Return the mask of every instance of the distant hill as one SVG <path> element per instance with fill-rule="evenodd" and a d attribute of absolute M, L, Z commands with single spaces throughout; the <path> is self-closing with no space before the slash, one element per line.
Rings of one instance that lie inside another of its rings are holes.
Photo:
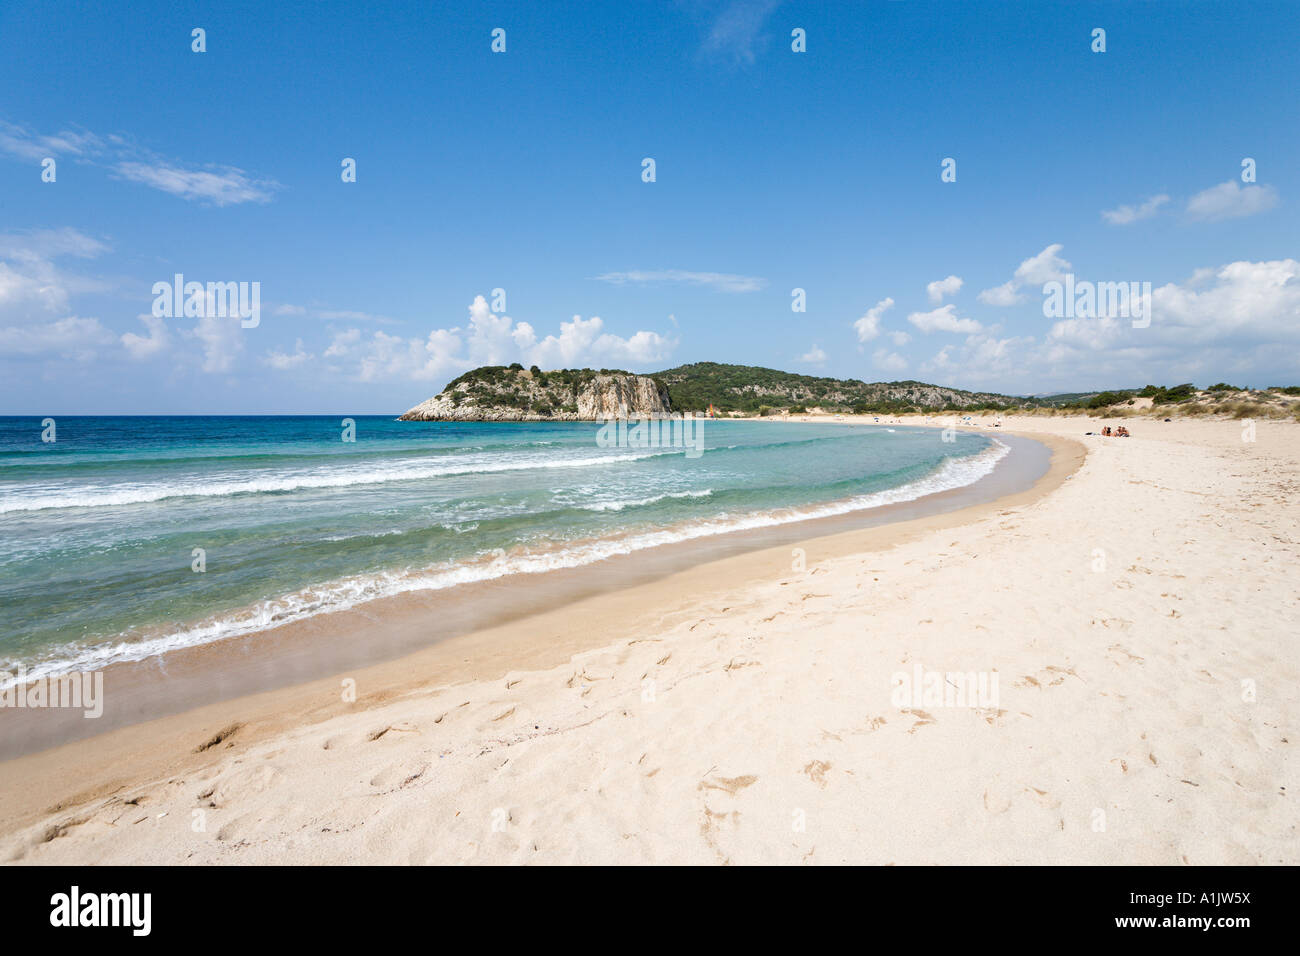
<path fill-rule="evenodd" d="M 536 367 L 525 369 L 517 363 L 511 366 L 485 366 L 469 371 L 450 382 L 442 392 L 412 408 L 401 416 L 401 420 L 444 421 L 591 421 L 610 418 L 644 418 L 662 416 L 671 412 L 665 386 L 651 378 L 617 370 L 570 369 L 545 372 Z"/>
<path fill-rule="evenodd" d="M 590 420 L 611 415 L 636 417 L 706 411 L 711 404 L 719 413 L 759 414 L 777 410 L 796 411 L 816 407 L 835 412 L 901 412 L 909 410 L 1006 409 L 1039 402 L 994 393 L 972 392 L 911 381 L 876 383 L 809 376 L 766 368 L 705 362 L 690 364 L 645 376 L 619 370 L 568 369 L 548 371 L 516 365 L 478 367 L 454 379 L 438 394 L 405 412 L 403 420 Z"/>
<path fill-rule="evenodd" d="M 911 380 L 877 383 L 810 376 L 759 367 L 701 362 L 653 373 L 651 377 L 666 385 L 673 411 L 703 411 L 711 404 L 719 411 L 757 413 L 764 407 L 779 409 L 820 407 L 829 411 L 895 412 L 910 409 L 923 410 L 1005 408 L 1044 404 L 1036 400 L 991 393 L 965 391 Z"/>
<path fill-rule="evenodd" d="M 1251 413 L 1252 409 L 1289 418 L 1300 409 L 1300 388 L 1242 389 L 1221 382 L 1200 391 L 1190 384 L 1022 397 L 949 388 L 912 380 L 870 383 L 857 380 L 810 376 L 761 367 L 699 362 L 645 375 L 610 369 L 524 369 L 521 365 L 476 367 L 453 380 L 438 394 L 407 411 L 402 419 L 480 421 L 593 420 L 608 417 L 648 417 L 706 411 L 711 405 L 720 414 L 758 415 L 819 409 L 835 413 L 886 413 L 1036 409 L 1049 413 L 1126 409 L 1181 408 L 1186 413 Z"/>

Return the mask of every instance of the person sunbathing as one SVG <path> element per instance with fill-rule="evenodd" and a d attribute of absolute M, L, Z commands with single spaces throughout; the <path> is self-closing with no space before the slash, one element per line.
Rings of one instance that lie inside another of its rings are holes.
<path fill-rule="evenodd" d="M 1112 430 L 1110 426 L 1105 426 L 1102 431 L 1102 435 L 1106 437 L 1112 437 Z"/>

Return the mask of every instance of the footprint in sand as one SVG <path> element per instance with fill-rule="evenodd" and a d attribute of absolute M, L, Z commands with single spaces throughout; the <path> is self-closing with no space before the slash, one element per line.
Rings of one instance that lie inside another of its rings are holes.
<path fill-rule="evenodd" d="M 833 766 L 828 762 L 817 760 L 813 760 L 803 768 L 803 772 L 818 786 L 823 789 L 827 787 L 826 774 Z"/>
<path fill-rule="evenodd" d="M 371 731 L 367 736 L 367 740 L 371 742 L 379 740 L 389 734 L 418 733 L 418 727 L 410 722 L 397 722 L 399 723 L 389 724 Z"/>
<path fill-rule="evenodd" d="M 935 718 L 927 712 L 921 710 L 911 709 L 903 709 L 901 713 L 910 714 L 918 719 L 907 732 L 911 734 L 921 727 L 926 725 L 936 723 Z"/>
<path fill-rule="evenodd" d="M 200 802 L 206 800 L 209 807 L 220 808 L 234 805 L 250 796 L 263 792 L 279 783 L 285 776 L 283 772 L 273 765 L 261 764 L 256 766 L 233 771 L 222 776 L 216 785 L 205 790 L 198 795 Z"/>
<path fill-rule="evenodd" d="M 754 775 L 744 775 L 730 778 L 714 775 L 706 775 L 697 786 L 697 790 L 705 792 L 705 802 L 700 828 L 700 833 L 705 842 L 717 855 L 721 862 L 728 863 L 729 858 L 722 849 L 719 841 L 722 826 L 729 821 L 734 829 L 740 822 L 740 811 L 728 808 L 731 800 L 741 791 L 753 785 L 759 779 Z M 722 805 L 718 810 L 709 805 L 712 800 L 722 801 Z M 720 791 L 722 796 L 711 794 L 710 791 Z"/>
<path fill-rule="evenodd" d="M 402 789 L 415 783 L 425 775 L 430 765 L 422 759 L 417 759 L 412 761 L 398 762 L 383 768 L 369 780 L 370 786 L 382 790 Z"/>
<path fill-rule="evenodd" d="M 243 725 L 237 722 L 229 725 L 217 732 L 212 736 L 199 744 L 195 749 L 193 753 L 201 753 L 214 748 L 221 744 L 225 743 L 239 731 Z M 227 743 L 227 747 L 234 744 Z"/>

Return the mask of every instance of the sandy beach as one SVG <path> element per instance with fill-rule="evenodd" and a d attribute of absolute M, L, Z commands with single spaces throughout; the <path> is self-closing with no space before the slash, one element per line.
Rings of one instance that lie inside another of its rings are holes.
<path fill-rule="evenodd" d="M 1250 442 L 1240 421 L 1127 419 L 1132 439 L 1101 438 L 1098 418 L 1007 416 L 998 430 L 1041 440 L 1053 450 L 1052 468 L 1031 490 L 958 511 L 754 551 L 489 627 L 398 659 L 153 720 L 7 761 L 0 776 L 0 860 L 34 864 L 480 863 L 1277 864 L 1298 862 L 1292 752 L 1300 676 L 1293 636 L 1300 606 L 1295 573 L 1300 532 L 1300 424 L 1260 421 Z M 953 700 L 963 675 L 979 676 L 992 698 Z M 937 699 L 898 680 L 936 675 Z"/>

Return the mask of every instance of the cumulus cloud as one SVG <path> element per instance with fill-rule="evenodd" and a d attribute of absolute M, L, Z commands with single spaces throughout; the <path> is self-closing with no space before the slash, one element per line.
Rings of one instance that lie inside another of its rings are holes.
<path fill-rule="evenodd" d="M 337 333 L 323 354 L 325 358 L 343 364 L 340 370 L 364 382 L 406 379 L 418 381 L 431 380 L 452 370 L 466 368 L 469 364 L 456 357 L 461 345 L 460 337 L 450 330 L 434 330 L 425 338 L 399 336 L 376 330 L 367 338 L 356 328 Z"/>
<path fill-rule="evenodd" d="M 626 338 L 605 331 L 604 321 L 599 317 L 584 318 L 577 315 L 560 324 L 559 333 L 539 338 L 532 324 L 492 313 L 484 296 L 477 296 L 469 307 L 468 326 L 434 330 L 425 338 L 406 338 L 377 331 L 366 337 L 356 327 L 336 334 L 322 356 L 334 363 L 352 362 L 358 377 L 365 382 L 397 378 L 428 380 L 459 370 L 485 364 L 500 365 L 515 361 L 544 368 L 572 367 L 593 364 L 605 366 L 640 366 L 666 358 L 677 342 L 652 331 L 641 330 Z"/>
<path fill-rule="evenodd" d="M 1161 207 L 1170 201 L 1170 196 L 1162 193 L 1151 197 L 1137 205 L 1123 205 L 1111 210 L 1103 210 L 1101 215 L 1104 220 L 1113 225 L 1126 225 L 1155 216 Z"/>
<path fill-rule="evenodd" d="M 1131 320 L 1112 316 L 1060 319 L 1041 337 L 1000 338 L 984 332 L 970 335 L 960 345 L 947 345 L 921 366 L 922 372 L 963 387 L 993 388 L 1021 393 L 1034 388 L 1072 388 L 1113 387 L 1123 384 L 1196 380 L 1198 375 L 1222 376 L 1231 370 L 1244 377 L 1256 369 L 1273 375 L 1279 369 L 1300 370 L 1300 271 L 1300 260 L 1284 259 L 1261 261 L 1234 261 L 1216 268 L 1196 270 L 1186 281 L 1168 283 L 1153 290 L 1150 326 L 1134 329 Z"/>
<path fill-rule="evenodd" d="M 913 312 L 908 317 L 908 321 L 926 334 L 938 331 L 945 332 L 970 333 L 979 332 L 983 328 L 976 320 L 957 316 L 955 305 L 951 303 L 929 312 Z"/>
<path fill-rule="evenodd" d="M 932 304 L 939 304 L 945 296 L 955 295 L 963 286 L 963 280 L 955 275 L 950 275 L 943 279 L 930 282 L 926 287 L 927 296 Z"/>
<path fill-rule="evenodd" d="M 864 343 L 877 337 L 880 333 L 880 322 L 884 312 L 893 307 L 895 303 L 891 296 L 879 301 L 853 324 L 860 343 Z"/>
<path fill-rule="evenodd" d="M 67 313 L 72 296 L 78 293 L 102 290 L 103 282 L 65 273 L 54 261 L 64 257 L 93 258 L 109 250 L 106 243 L 73 229 L 65 228 L 0 234 L 0 317 L 21 321 L 47 318 L 49 314 Z"/>
<path fill-rule="evenodd" d="M 295 350 L 290 354 L 277 349 L 270 350 L 264 357 L 264 363 L 277 370 L 289 370 L 297 368 L 309 361 L 313 356 L 305 351 L 303 341 L 300 337 L 295 343 Z"/>
<path fill-rule="evenodd" d="M 907 361 L 899 354 L 880 348 L 873 353 L 873 362 L 876 367 L 888 371 L 897 372 L 907 369 Z"/>
<path fill-rule="evenodd" d="M 1039 253 L 1022 261 L 1015 271 L 1013 278 L 1006 283 L 980 292 L 977 299 L 986 304 L 1001 307 L 1010 306 L 1026 300 L 1020 290 L 1026 286 L 1040 286 L 1047 282 L 1063 280 L 1066 273 L 1072 268 L 1070 263 L 1059 256 L 1063 244 L 1056 243 L 1048 246 Z"/>
<path fill-rule="evenodd" d="M 1236 261 L 1220 267 L 1208 282 L 1202 275 L 1195 275 L 1196 285 L 1170 283 L 1155 289 L 1152 295 L 1152 327 L 1185 340 L 1189 334 L 1194 341 L 1207 341 L 1229 337 L 1264 339 L 1295 342 L 1300 336 L 1300 261 L 1289 259 L 1258 262 Z"/>
<path fill-rule="evenodd" d="M 199 319 L 191 334 L 198 338 L 202 348 L 202 371 L 210 373 L 225 373 L 232 370 L 237 356 L 243 351 L 244 343 L 241 333 L 241 320 L 237 317 L 217 317 L 214 309 L 207 309 L 205 315 Z"/>
<path fill-rule="evenodd" d="M 814 344 L 811 349 L 800 357 L 801 362 L 809 364 L 823 364 L 827 359 L 827 354 L 819 345 Z"/>
<path fill-rule="evenodd" d="M 164 319 L 148 314 L 137 316 L 149 332 L 148 336 L 143 336 L 130 332 L 124 333 L 119 339 L 131 358 L 138 360 L 149 359 L 161 353 L 170 344 L 170 336 Z"/>
<path fill-rule="evenodd" d="M 1046 282 L 1063 280 L 1065 276 L 1072 268 L 1071 263 L 1058 255 L 1063 248 L 1062 244 L 1056 243 L 1050 245 L 1036 255 L 1024 260 L 1016 270 L 1014 278 L 1018 283 L 1034 286 L 1040 286 Z"/>
<path fill-rule="evenodd" d="M 95 318 L 72 317 L 26 326 L 0 328 L 0 355 L 19 356 L 58 356 L 84 362 L 94 358 L 99 347 L 110 344 L 113 340 L 112 334 Z"/>
<path fill-rule="evenodd" d="M 1278 204 L 1279 198 L 1276 190 L 1270 185 L 1244 185 L 1235 180 L 1230 180 L 1199 192 L 1188 200 L 1186 211 L 1191 220 L 1216 221 L 1250 216 L 1270 209 Z"/>

